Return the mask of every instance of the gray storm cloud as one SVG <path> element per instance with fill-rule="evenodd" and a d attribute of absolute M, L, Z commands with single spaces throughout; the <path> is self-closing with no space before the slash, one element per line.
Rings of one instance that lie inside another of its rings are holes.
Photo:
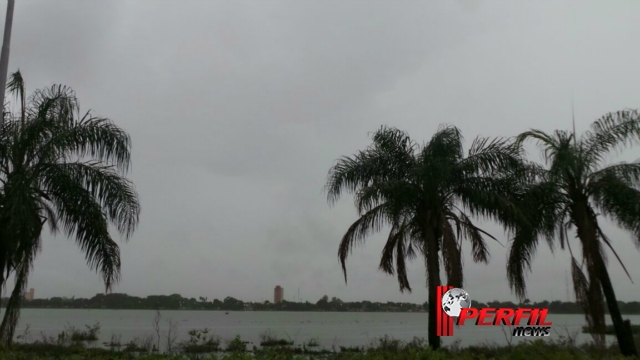
<path fill-rule="evenodd" d="M 122 243 L 123 279 L 115 291 L 138 295 L 179 293 L 185 296 L 217 298 L 232 296 L 248 301 L 271 299 L 274 285 L 283 285 L 288 300 L 300 290 L 303 300 L 315 301 L 325 294 L 347 300 L 410 301 L 426 301 L 424 265 L 418 260 L 409 267 L 413 294 L 400 294 L 395 279 L 376 270 L 385 235 L 374 236 L 347 261 L 349 281 L 345 286 L 336 254 L 340 237 L 357 215 L 349 197 L 330 208 L 322 191 L 328 169 L 339 156 L 350 155 L 369 144 L 368 134 L 384 123 L 408 131 L 417 141 L 427 140 L 443 121 L 459 126 L 468 140 L 478 135 L 514 135 L 533 126 L 547 131 L 571 126 L 571 100 L 575 102 L 578 132 L 607 111 L 638 107 L 640 50 L 632 46 L 640 29 L 635 17 L 640 5 L 632 2 L 509 2 L 499 1 L 417 2 L 368 1 L 330 2 L 292 1 L 47 1 L 23 0 L 16 4 L 10 70 L 22 69 L 29 91 L 55 82 L 70 85 L 77 91 L 83 108 L 111 118 L 132 134 L 134 159 L 131 175 L 142 201 L 141 226 L 129 243 Z M 47 236 L 30 283 L 38 296 L 91 296 L 104 290 L 98 276 L 87 268 L 82 255 L 70 239 Z M 492 262 L 488 265 L 474 265 L 466 252 L 466 288 L 473 300 L 512 299 L 505 276 L 506 249 L 491 243 Z M 529 288 L 531 300 L 566 299 L 565 275 L 568 253 L 551 254 L 543 244 L 533 265 Z M 634 279 L 640 279 L 639 254 L 627 235 L 610 226 L 608 231 Z M 636 300 L 640 288 L 626 280 L 619 264 L 609 262 L 620 300 Z M 506 236 L 499 227 L 489 223 L 485 226 L 505 244 Z M 639 149 L 627 151 L 624 158 L 640 157 Z"/>

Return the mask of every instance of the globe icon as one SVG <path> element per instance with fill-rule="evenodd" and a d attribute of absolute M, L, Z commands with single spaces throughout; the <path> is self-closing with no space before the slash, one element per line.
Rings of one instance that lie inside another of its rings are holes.
<path fill-rule="evenodd" d="M 443 296 L 441 302 L 443 311 L 449 316 L 454 317 L 458 317 L 460 314 L 462 308 L 471 308 L 471 301 L 468 294 L 465 290 L 458 288 L 454 288 L 447 291 Z"/>

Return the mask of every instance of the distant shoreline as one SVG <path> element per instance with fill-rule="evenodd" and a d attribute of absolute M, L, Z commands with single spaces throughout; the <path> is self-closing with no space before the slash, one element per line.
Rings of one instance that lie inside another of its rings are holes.
<path fill-rule="evenodd" d="M 314 312 L 333 313 L 403 313 L 428 314 L 428 311 L 360 311 L 348 310 L 344 311 L 334 310 L 230 310 L 208 309 L 155 309 L 133 308 L 87 308 L 59 307 L 23 307 L 22 310 L 28 309 L 47 310 L 107 310 L 130 311 L 148 311 L 153 312 L 158 310 L 161 311 L 195 311 L 218 312 L 238 313 L 251 312 L 277 312 L 300 313 L 310 313 Z M 549 314 L 554 315 L 579 315 L 584 316 L 584 313 L 568 312 L 554 312 L 550 311 Z M 640 315 L 640 313 L 624 313 L 623 311 L 622 315 Z"/>
<path fill-rule="evenodd" d="M 221 300 L 217 299 L 209 300 L 205 297 L 196 298 L 185 298 L 178 294 L 168 295 L 152 295 L 144 298 L 122 294 L 114 293 L 110 294 L 98 294 L 91 298 L 71 298 L 55 297 L 47 299 L 24 299 L 21 305 L 23 309 L 35 308 L 44 309 L 98 309 L 121 310 L 189 310 L 224 311 L 275 311 L 298 312 L 337 312 L 398 313 L 427 313 L 428 307 L 426 302 L 422 304 L 397 302 L 380 302 L 365 301 L 345 302 L 336 297 L 330 298 L 326 296 L 315 302 L 292 302 L 284 300 L 278 303 L 273 303 L 269 301 L 255 302 L 247 302 L 228 296 Z M 550 301 L 532 302 L 528 300 L 518 304 L 508 301 L 490 301 L 486 303 L 478 301 L 472 301 L 472 307 L 477 308 L 541 308 L 548 309 L 550 314 L 584 314 L 582 307 L 574 302 Z M 623 315 L 640 315 L 640 302 L 625 302 L 619 301 L 619 309 Z M 8 298 L 1 298 L 0 305 L 6 309 Z"/>

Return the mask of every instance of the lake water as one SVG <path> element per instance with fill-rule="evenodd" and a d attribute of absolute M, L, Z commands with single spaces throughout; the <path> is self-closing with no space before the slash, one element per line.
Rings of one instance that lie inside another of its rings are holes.
<path fill-rule="evenodd" d="M 162 311 L 161 327 L 164 333 L 168 327 L 167 321 L 171 319 L 178 323 L 178 340 L 188 339 L 188 330 L 208 328 L 212 334 L 218 335 L 224 340 L 229 340 L 239 334 L 243 340 L 259 345 L 260 334 L 269 330 L 278 337 L 293 340 L 297 345 L 315 338 L 325 348 L 344 346 L 367 346 L 375 339 L 388 335 L 393 338 L 408 341 L 415 337 L 426 338 L 427 332 L 427 313 L 374 313 L 352 312 L 231 312 L 227 315 L 222 311 Z M 41 334 L 56 335 L 68 325 L 79 327 L 100 323 L 100 343 L 111 340 L 112 334 L 120 335 L 123 343 L 136 338 L 143 338 L 153 334 L 152 322 L 155 315 L 155 311 L 145 310 L 103 310 L 55 309 L 22 309 L 17 335 L 21 335 L 28 323 L 30 330 L 30 340 L 41 339 Z M 444 345 L 450 344 L 459 338 L 462 346 L 489 343 L 506 344 L 507 340 L 501 327 L 493 326 L 481 327 L 470 324 L 455 328 L 453 337 L 442 337 Z M 546 319 L 553 323 L 551 336 L 543 339 L 558 339 L 559 334 L 578 333 L 578 341 L 589 341 L 591 336 L 581 333 L 581 329 L 585 322 L 583 315 L 563 315 L 549 314 Z M 623 318 L 630 319 L 632 324 L 640 324 L 640 315 L 624 315 Z M 514 338 L 514 344 L 527 338 Z M 614 337 L 607 336 L 610 341 Z M 606 322 L 611 323 L 608 317 Z"/>

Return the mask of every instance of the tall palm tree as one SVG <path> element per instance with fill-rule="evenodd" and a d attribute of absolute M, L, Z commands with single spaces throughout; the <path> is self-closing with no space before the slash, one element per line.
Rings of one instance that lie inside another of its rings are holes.
<path fill-rule="evenodd" d="M 0 127 L 0 245 L 0 290 L 6 286 L 5 280 L 13 274 L 16 280 L 0 329 L 0 341 L 9 344 L 13 337 L 23 293 L 34 260 L 41 246 L 41 235 L 45 222 L 53 234 L 61 230 L 68 236 L 73 238 L 84 253 L 90 267 L 99 271 L 108 291 L 120 278 L 120 254 L 118 245 L 109 234 L 109 222 L 127 240 L 138 223 L 140 209 L 138 197 L 133 184 L 123 176 L 130 165 L 130 139 L 128 134 L 107 119 L 93 116 L 88 112 L 80 115 L 77 99 L 73 90 L 65 86 L 55 85 L 35 92 L 27 99 L 25 95 L 25 84 L 19 71 L 11 75 L 7 90 L 16 97 L 18 109 L 17 113 L 4 112 L 5 122 Z"/>
<path fill-rule="evenodd" d="M 522 210 L 527 213 L 528 221 L 518 227 L 511 245 L 507 270 L 510 286 L 521 299 L 526 297 L 525 271 L 532 269 L 530 265 L 539 238 L 545 238 L 553 250 L 554 239 L 559 239 L 561 249 L 567 247 L 571 254 L 571 267 L 576 299 L 584 308 L 588 324 L 598 332 L 605 328 L 605 300 L 613 323 L 620 350 L 625 356 L 638 355 L 631 334 L 623 322 L 607 267 L 607 263 L 604 248 L 609 248 L 620 262 L 610 240 L 601 229 L 598 217 L 602 215 L 612 220 L 631 233 L 636 244 L 640 247 L 640 162 L 607 164 L 606 159 L 610 153 L 640 140 L 640 118 L 636 111 L 626 110 L 606 115 L 592 124 L 591 129 L 577 139 L 575 133 L 560 131 L 548 134 L 539 130 L 532 130 L 518 135 L 516 143 L 521 144 L 528 139 L 536 140 L 541 148 L 546 167 L 540 165 L 532 167 L 535 180 L 521 192 L 517 200 Z M 571 247 L 568 230 L 576 228 L 576 236 L 582 249 L 582 260 L 578 261 Z M 603 335 L 595 339 L 602 341 Z"/>
<path fill-rule="evenodd" d="M 484 236 L 496 239 L 472 223 L 471 217 L 476 216 L 492 219 L 502 219 L 501 214 L 510 212 L 505 193 L 513 186 L 511 178 L 504 175 L 504 169 L 519 169 L 522 160 L 520 151 L 502 139 L 489 140 L 484 138 L 475 138 L 465 158 L 463 148 L 463 137 L 455 126 L 441 126 L 428 143 L 420 146 L 410 139 L 406 133 L 394 128 L 382 127 L 373 136 L 373 145 L 351 157 L 343 157 L 330 169 L 326 186 L 329 202 L 334 203 L 345 192 L 354 194 L 359 219 L 351 225 L 341 240 L 338 253 L 346 281 L 346 259 L 353 247 L 362 242 L 372 233 L 381 231 L 384 226 L 390 226 L 389 235 L 381 256 L 380 269 L 389 274 L 396 274 L 401 291 L 411 290 L 406 271 L 406 261 L 422 255 L 426 266 L 429 314 L 428 336 L 430 347 L 438 349 L 441 341 L 436 334 L 436 289 L 441 284 L 440 263 L 444 265 L 448 285 L 459 287 L 463 286 L 463 262 L 460 243 L 463 238 L 470 239 L 474 261 L 487 263 L 490 258 Z"/>

